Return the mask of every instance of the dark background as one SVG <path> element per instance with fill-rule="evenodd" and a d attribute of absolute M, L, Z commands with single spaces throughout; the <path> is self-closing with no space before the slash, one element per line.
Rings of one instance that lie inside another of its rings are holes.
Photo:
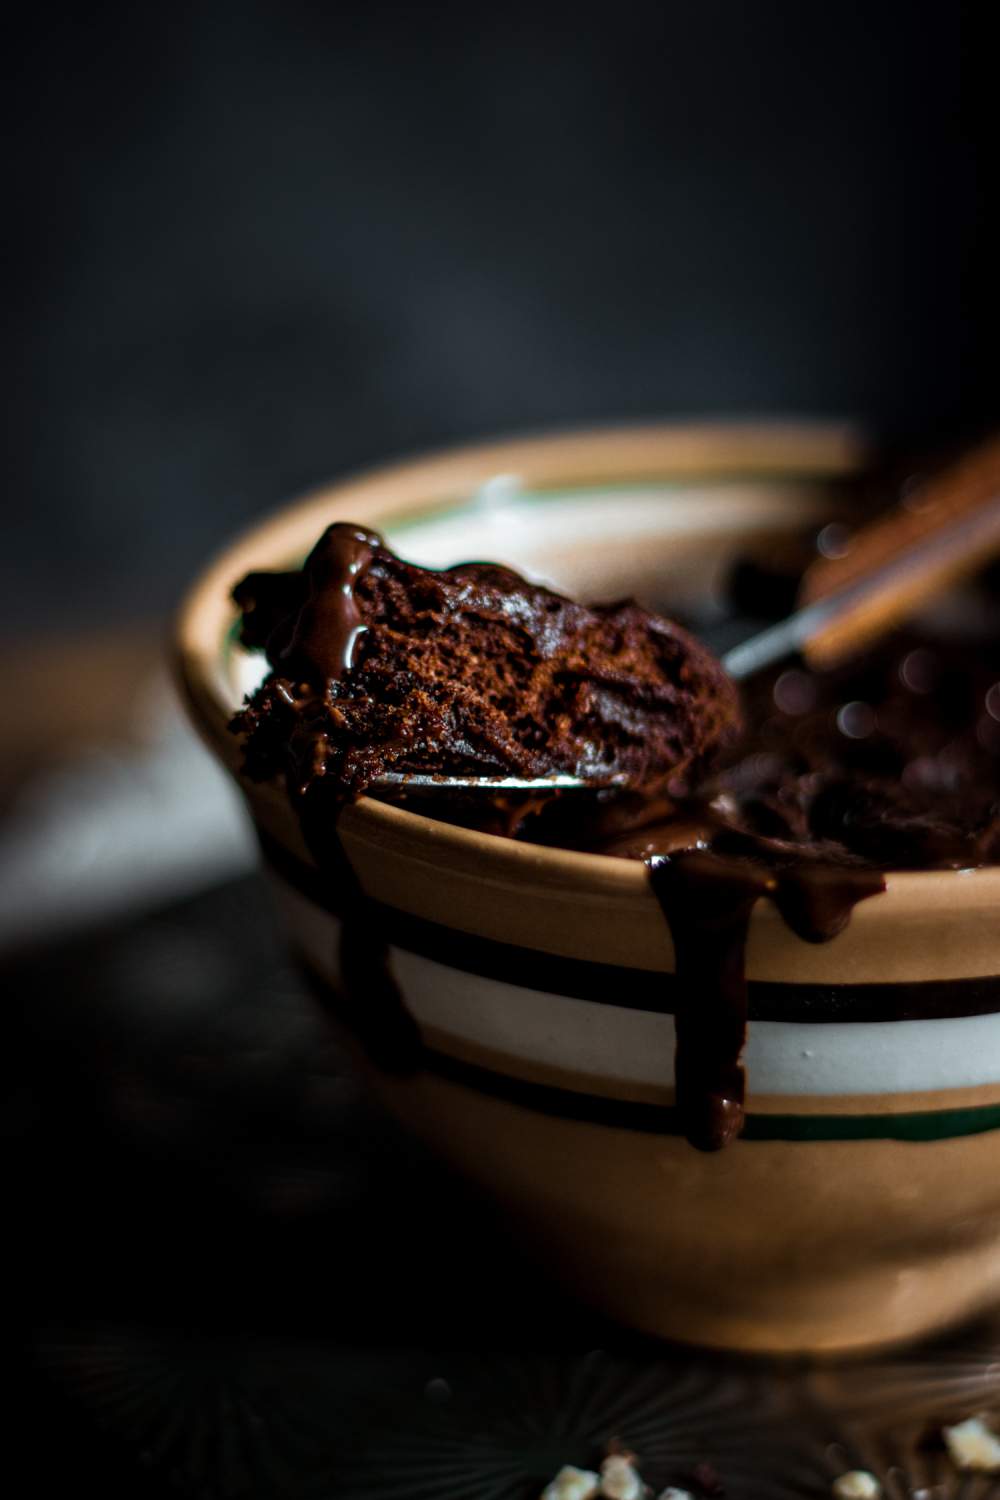
<path fill-rule="evenodd" d="M 989 40 L 965 5 L 703 0 L 400 2 L 396 0 L 178 0 L 178 4 L 36 4 L 14 13 L 3 90 L 5 467 L 0 629 L 17 632 L 163 617 L 202 560 L 246 520 L 318 481 L 415 450 L 492 433 L 670 414 L 797 413 L 862 417 L 885 443 L 959 438 L 988 424 L 997 409 L 996 241 L 990 241 L 985 198 L 996 179 Z"/>

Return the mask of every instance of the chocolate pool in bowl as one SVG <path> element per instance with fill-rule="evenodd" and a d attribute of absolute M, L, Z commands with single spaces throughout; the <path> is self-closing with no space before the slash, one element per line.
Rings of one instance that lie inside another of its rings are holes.
<path fill-rule="evenodd" d="M 246 791 L 292 941 L 350 1035 L 373 1088 L 416 1133 L 490 1193 L 576 1289 L 609 1314 L 652 1333 L 723 1347 L 765 1350 L 843 1349 L 909 1337 L 955 1321 L 1000 1295 L 1000 869 L 890 871 L 882 894 L 858 902 L 845 929 L 822 946 L 802 940 L 767 897 L 752 905 L 744 955 L 749 987 L 745 1114 L 741 1136 L 714 1155 L 685 1141 L 674 1091 L 675 946 L 643 863 L 479 833 L 368 798 L 344 807 L 335 830 L 341 866 L 313 858 L 281 778 L 255 783 L 242 775 L 243 751 L 228 722 L 268 667 L 239 646 L 231 590 L 248 572 L 298 567 L 328 524 L 346 520 L 376 529 L 410 562 L 437 567 L 485 557 L 587 598 L 636 593 L 648 603 L 696 613 L 745 549 L 828 518 L 830 481 L 850 474 L 856 458 L 836 428 L 745 427 L 628 429 L 467 450 L 345 483 L 279 515 L 231 547 L 196 587 L 179 622 L 180 669 L 197 724 Z M 405 1002 L 406 1034 L 381 1027 L 393 1000 L 369 977 L 369 999 L 338 970 L 341 915 L 387 960 L 389 983 Z"/>

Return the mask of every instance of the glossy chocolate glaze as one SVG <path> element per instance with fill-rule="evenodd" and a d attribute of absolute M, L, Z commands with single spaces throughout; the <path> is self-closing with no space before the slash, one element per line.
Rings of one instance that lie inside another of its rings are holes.
<path fill-rule="evenodd" d="M 355 591 L 370 566 L 376 549 L 381 546 L 381 539 L 377 534 L 351 526 L 336 525 L 329 528 L 311 553 L 304 571 L 308 593 L 298 612 L 289 644 L 280 652 L 280 661 L 294 668 L 298 661 L 313 669 L 326 684 L 338 683 L 352 667 L 357 640 L 365 628 Z"/>
<path fill-rule="evenodd" d="M 704 851 L 652 857 L 649 864 L 651 882 L 672 932 L 679 989 L 675 1019 L 676 1036 L 675 1077 L 677 1103 L 687 1140 L 703 1151 L 719 1150 L 737 1136 L 743 1127 L 744 1071 L 739 1062 L 746 1035 L 747 991 L 744 968 L 744 951 L 750 914 L 759 897 L 775 887 L 774 877 L 766 871 Z"/>
<path fill-rule="evenodd" d="M 677 1102 L 686 1139 L 704 1152 L 721 1149 L 738 1135 L 743 1127 L 745 1075 L 739 1059 L 747 1036 L 748 994 L 744 961 L 749 919 L 759 897 L 770 896 L 794 931 L 808 942 L 826 942 L 844 929 L 856 902 L 884 890 L 884 876 L 877 871 L 831 868 L 817 863 L 774 868 L 737 855 L 719 854 L 708 847 L 651 856 L 647 862 L 652 886 L 672 932 L 677 978 L 675 1079 Z"/>
<path fill-rule="evenodd" d="M 649 862 L 653 885 L 672 929 L 682 982 L 678 1004 L 678 1096 L 695 1144 L 720 1144 L 731 1134 L 740 1098 L 739 1029 L 733 1018 L 747 996 L 741 964 L 747 919 L 737 895 L 740 879 L 750 905 L 762 894 L 774 901 L 787 924 L 807 942 L 829 941 L 846 927 L 855 903 L 884 889 L 885 871 L 895 868 L 968 868 L 997 861 L 1000 847 L 1000 664 L 988 649 L 951 648 L 901 637 L 835 673 L 815 674 L 788 664 L 748 684 L 748 731 L 730 766 L 705 787 L 700 798 L 643 820 L 640 809 L 609 806 L 588 820 L 574 846 Z M 679 1013 L 691 1007 L 697 1010 L 693 1049 L 679 1045 L 691 1028 Z M 872 990 L 871 1018 L 882 1017 L 880 994 Z M 958 1011 L 968 1003 L 956 995 Z"/>
<path fill-rule="evenodd" d="M 1000 850 L 1000 681 L 990 709 L 989 680 L 1000 668 L 987 664 L 958 712 L 957 676 L 923 647 L 904 642 L 887 666 L 870 663 L 820 679 L 796 668 L 751 683 L 749 732 L 727 771 L 691 789 L 736 722 L 732 696 L 689 637 L 629 605 L 589 611 L 490 564 L 468 564 L 439 574 L 400 563 L 373 532 L 341 523 L 327 530 L 300 573 L 250 575 L 234 592 L 244 611 L 244 641 L 266 649 L 275 673 L 234 726 L 248 734 L 248 775 L 285 773 L 313 856 L 343 894 L 345 1015 L 378 1065 L 404 1074 L 419 1065 L 420 1039 L 393 979 L 380 919 L 352 873 L 335 830 L 339 807 L 385 767 L 523 775 L 595 764 L 592 746 L 580 750 L 580 736 L 601 735 L 605 765 L 618 753 L 608 730 L 646 745 L 631 761 L 631 786 L 560 797 L 453 794 L 414 801 L 412 810 L 496 834 L 643 861 L 675 942 L 676 1094 L 687 1139 L 701 1150 L 717 1150 L 739 1134 L 743 1121 L 744 1073 L 740 1063 L 748 1011 L 744 956 L 749 917 L 761 896 L 772 900 L 791 929 L 806 942 L 826 942 L 843 930 L 856 903 L 884 890 L 886 868 L 965 867 L 994 860 Z M 649 681 L 649 640 L 670 643 L 661 661 L 662 692 Z M 588 712 L 570 709 L 559 674 L 573 673 Z M 483 667 L 501 678 L 501 693 L 483 696 Z M 942 684 L 941 702 L 928 701 L 931 679 Z M 562 760 L 546 757 L 545 736 L 558 745 Z M 532 727 L 519 741 L 511 730 L 518 721 Z M 451 688 L 464 670 L 463 696 Z"/>
<path fill-rule="evenodd" d="M 289 796 L 297 812 L 306 842 L 321 873 L 333 889 L 340 921 L 339 962 L 343 992 L 335 1017 L 357 1034 L 372 1064 L 397 1077 L 411 1076 L 421 1065 L 422 1046 L 419 1030 L 406 1006 L 391 969 L 388 938 L 376 904 L 366 896 L 340 841 L 337 824 L 345 799 L 320 780 L 303 793 L 290 785 Z"/>

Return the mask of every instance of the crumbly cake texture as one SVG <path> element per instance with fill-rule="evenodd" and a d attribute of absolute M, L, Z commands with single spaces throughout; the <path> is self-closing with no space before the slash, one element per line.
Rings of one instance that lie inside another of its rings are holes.
<path fill-rule="evenodd" d="M 687 784 L 701 775 L 740 726 L 737 693 L 716 659 L 687 632 L 630 601 L 585 607 L 496 564 L 471 562 L 438 572 L 400 560 L 375 534 L 339 524 L 328 529 L 300 572 L 249 574 L 233 591 L 243 613 L 242 642 L 265 650 L 273 671 L 232 724 L 245 737 L 247 774 L 258 781 L 287 773 L 301 789 L 323 776 L 348 795 L 358 795 L 385 770 L 523 778 L 571 773 L 599 785 L 617 778 L 638 792 Z M 351 625 L 343 669 L 329 669 L 338 652 L 326 649 L 346 621 Z"/>

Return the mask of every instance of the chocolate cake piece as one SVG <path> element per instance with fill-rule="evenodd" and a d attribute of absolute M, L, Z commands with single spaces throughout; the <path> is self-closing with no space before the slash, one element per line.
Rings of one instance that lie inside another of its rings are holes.
<path fill-rule="evenodd" d="M 565 774 L 646 793 L 669 784 L 682 787 L 698 777 L 739 727 L 737 691 L 713 656 L 685 631 L 630 601 L 586 607 L 494 563 L 470 562 L 441 571 L 414 566 L 393 554 L 377 534 L 340 522 L 327 529 L 300 572 L 248 574 L 233 592 L 243 612 L 242 642 L 265 650 L 273 671 L 232 725 L 246 737 L 246 773 L 257 780 L 288 773 L 298 789 L 326 776 L 345 794 L 357 796 L 384 771 L 528 778 Z"/>

